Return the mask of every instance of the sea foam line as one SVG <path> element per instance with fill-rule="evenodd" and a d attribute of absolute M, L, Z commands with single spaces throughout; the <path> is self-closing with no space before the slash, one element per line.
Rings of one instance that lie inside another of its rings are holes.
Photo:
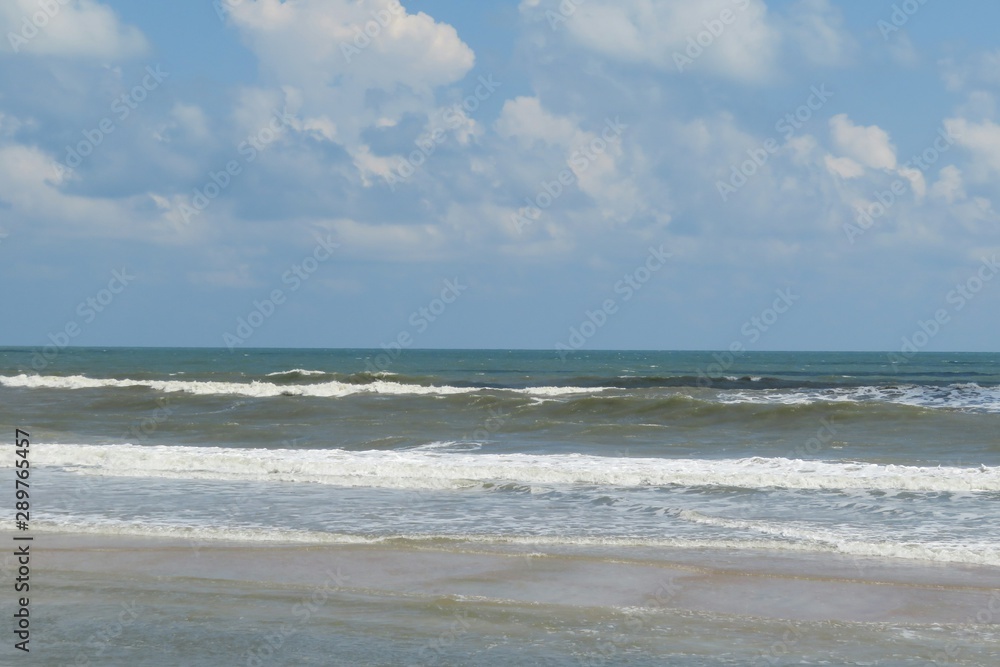
<path fill-rule="evenodd" d="M 372 545 L 430 547 L 460 546 L 466 544 L 508 545 L 542 547 L 651 547 L 686 549 L 758 550 L 785 552 L 838 554 L 856 557 L 883 558 L 995 566 L 1000 566 L 1000 554 L 994 545 L 956 545 L 931 542 L 923 543 L 870 542 L 859 540 L 813 540 L 795 541 L 761 538 L 735 539 L 639 538 L 615 536 L 570 535 L 558 536 L 476 534 L 411 534 L 365 535 L 286 529 L 272 527 L 200 526 L 153 524 L 147 522 L 73 517 L 36 520 L 31 526 L 40 533 L 56 532 L 183 539 L 200 546 L 207 540 L 258 543 L 282 543 L 348 545 Z"/>
<path fill-rule="evenodd" d="M 161 446 L 40 444 L 32 448 L 34 465 L 56 466 L 84 474 L 115 476 L 323 483 L 342 486 L 385 488 L 461 488 L 492 483 L 590 485 L 615 487 L 716 486 L 752 489 L 771 488 L 800 489 L 869 489 L 944 492 L 1000 492 L 1000 467 L 963 468 L 886 465 L 857 462 L 828 462 L 781 458 L 754 458 L 715 460 L 693 459 L 622 458 L 581 455 L 482 454 L 412 450 L 396 451 L 297 450 Z"/>
<path fill-rule="evenodd" d="M 974 383 L 958 383 L 944 386 L 915 385 L 873 386 L 801 390 L 744 390 L 725 393 L 718 399 L 723 403 L 744 403 L 802 405 L 821 403 L 853 403 L 880 402 L 926 408 L 941 408 L 993 413 L 1000 412 L 1000 387 L 984 387 Z"/>
<path fill-rule="evenodd" d="M 312 370 L 296 368 L 294 369 L 283 371 L 279 371 L 266 374 L 268 377 L 290 375 L 298 374 L 306 376 L 315 375 L 323 375 L 327 372 L 319 370 Z"/>
<path fill-rule="evenodd" d="M 0 376 L 0 385 L 9 387 L 77 390 L 84 389 L 145 387 L 164 392 L 183 392 L 198 395 L 233 395 L 263 398 L 282 396 L 301 396 L 338 398 L 356 394 L 431 395 L 471 394 L 481 392 L 488 389 L 478 387 L 426 386 L 379 380 L 364 384 L 356 384 L 334 381 L 300 385 L 255 381 L 244 383 L 210 381 L 142 380 L 103 378 L 92 378 L 80 375 L 68 376 L 42 376 L 21 374 L 16 376 Z M 491 387 L 490 391 L 504 391 L 543 396 L 599 392 L 605 388 L 559 387 L 535 387 L 523 389 L 509 390 Z"/>

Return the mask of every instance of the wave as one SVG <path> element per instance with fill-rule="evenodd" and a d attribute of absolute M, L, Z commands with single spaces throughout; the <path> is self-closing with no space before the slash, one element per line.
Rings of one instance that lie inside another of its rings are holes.
<path fill-rule="evenodd" d="M 306 376 L 323 375 L 327 374 L 325 371 L 301 369 L 293 369 L 291 370 L 274 372 L 266 374 L 267 377 L 301 376 Z"/>
<path fill-rule="evenodd" d="M 876 386 L 862 386 L 850 388 L 832 388 L 823 390 L 772 392 L 734 392 L 719 397 L 722 403 L 744 403 L 798 405 L 825 403 L 864 403 L 869 402 L 890 403 L 925 408 L 943 408 L 992 413 L 1000 413 L 1000 387 L 984 387 L 976 383 L 955 383 L 941 386 L 911 384 Z"/>
<path fill-rule="evenodd" d="M 132 388 L 143 387 L 165 392 L 181 392 L 199 395 L 234 395 L 261 398 L 280 396 L 304 396 L 337 398 L 360 393 L 395 394 L 434 394 L 441 395 L 473 392 L 479 390 L 456 387 L 407 385 L 390 381 L 378 380 L 365 384 L 352 384 L 336 381 L 302 385 L 285 385 L 268 382 L 254 381 L 248 383 L 200 381 L 109 379 L 100 379 L 81 376 L 31 376 L 23 374 L 11 377 L 0 376 L 0 384 L 9 387 L 60 389 Z"/>
<path fill-rule="evenodd" d="M 480 450 L 482 447 L 482 443 L 471 442 L 449 441 L 436 441 L 430 443 L 403 448 L 401 451 L 420 451 L 441 453 L 450 452 L 467 452 Z"/>
<path fill-rule="evenodd" d="M 985 413 L 1000 413 L 1000 387 L 966 383 L 939 385 L 908 384 L 807 389 L 779 389 L 760 387 L 749 389 L 675 389 L 658 392 L 652 389 L 625 390 L 611 378 L 599 378 L 605 385 L 591 384 L 596 378 L 574 378 L 567 385 L 514 387 L 459 382 L 454 384 L 428 384 L 431 376 L 395 376 L 385 373 L 342 374 L 302 369 L 267 374 L 271 381 L 230 382 L 222 381 L 93 378 L 81 375 L 62 376 L 32 375 L 0 376 L 0 387 L 64 390 L 143 387 L 164 392 L 181 392 L 196 395 L 231 395 L 261 398 L 292 396 L 339 398 L 357 394 L 424 395 L 440 396 L 489 393 L 513 396 L 526 395 L 541 399 L 567 398 L 552 408 L 564 415 L 585 409 L 597 413 L 643 414 L 680 411 L 702 411 L 742 404 L 788 406 L 829 406 L 833 404 L 871 405 L 897 405 L 926 409 L 945 409 Z M 744 378 L 750 384 L 766 384 L 767 378 Z"/>
<path fill-rule="evenodd" d="M 666 459 L 606 457 L 584 455 L 474 454 L 451 451 L 418 450 L 380 451 L 250 449 L 166 446 L 42 444 L 33 449 L 33 463 L 85 474 L 138 477 L 296 482 L 361 487 L 413 489 L 454 489 L 512 483 L 547 485 L 585 485 L 619 487 L 713 486 L 752 489 L 868 489 L 894 491 L 964 492 L 1000 492 L 1000 467 L 926 467 L 850 462 L 825 462 L 783 458 L 705 459 Z"/>
<path fill-rule="evenodd" d="M 824 417 L 831 420 L 859 418 L 873 420 L 895 417 L 917 417 L 924 407 L 887 402 L 781 401 L 752 396 L 722 394 L 694 396 L 677 392 L 641 396 L 610 393 L 599 395 L 569 396 L 558 402 L 553 401 L 536 408 L 538 420 L 551 419 L 557 421 L 600 418 L 644 423 L 653 425 L 718 424 L 728 422 L 747 424 L 762 420 L 794 426 L 813 424 Z"/>
<path fill-rule="evenodd" d="M 834 531 L 758 520 L 732 519 L 712 516 L 693 510 L 682 510 L 675 515 L 684 520 L 703 525 L 745 530 L 753 533 L 792 540 L 797 549 L 824 551 L 864 557 L 885 557 L 989 565 L 1000 565 L 1000 555 L 995 544 L 986 543 L 975 545 L 938 542 L 915 542 L 869 541 L 849 538 Z"/>
<path fill-rule="evenodd" d="M 584 393 L 603 392 L 610 389 L 606 387 L 592 387 L 588 388 L 573 386 L 545 386 L 516 389 L 512 389 L 506 390 L 516 393 L 526 394 L 534 396 L 551 397 L 578 394 Z"/>
<path fill-rule="evenodd" d="M 460 548 L 468 544 L 543 547 L 591 547 L 753 550 L 806 553 L 828 553 L 864 558 L 887 558 L 994 566 L 1000 566 L 1000 552 L 991 544 L 961 545 L 934 542 L 908 543 L 831 538 L 821 531 L 814 535 L 808 530 L 795 530 L 798 541 L 763 537 L 694 539 L 688 538 L 650 538 L 574 535 L 570 536 L 471 534 L 412 534 L 366 535 L 285 529 L 268 526 L 199 526 L 172 524 L 152 524 L 147 521 L 128 521 L 98 517 L 75 517 L 69 518 L 36 518 L 31 527 L 39 533 L 63 533 L 155 537 L 185 540 L 194 550 L 210 547 L 209 541 L 233 541 L 247 543 L 283 543 L 345 545 L 379 545 L 424 548 Z M 788 537 L 777 527 L 774 532 L 780 537 Z M 614 558 L 619 560 L 625 555 L 617 551 Z"/>
<path fill-rule="evenodd" d="M 189 540 L 193 549 L 203 546 L 202 541 L 207 540 L 250 542 L 353 544 L 375 544 L 386 540 L 354 535 L 277 528 L 273 527 L 232 526 L 226 527 L 197 526 L 174 524 L 158 524 L 147 521 L 129 521 L 92 516 L 86 517 L 74 516 L 70 518 L 54 517 L 36 518 L 31 525 L 32 529 L 44 533 L 64 532 L 82 534 L 116 535 L 171 538 Z"/>
<path fill-rule="evenodd" d="M 363 382 L 348 382 L 336 380 L 310 384 L 280 384 L 271 382 L 253 381 L 248 383 L 209 381 L 143 380 L 103 378 L 92 378 L 80 375 L 66 376 L 42 376 L 21 374 L 17 376 L 0 376 L 0 385 L 19 388 L 75 390 L 79 389 L 124 388 L 143 387 L 165 392 L 181 392 L 199 395 L 232 395 L 262 398 L 281 396 L 302 396 L 336 398 L 365 393 L 401 395 L 443 395 L 480 393 L 485 387 L 463 387 L 444 385 L 439 386 L 410 384 L 373 378 Z M 599 391 L 599 388 L 566 387 L 532 387 L 523 389 L 499 390 L 541 396 L 552 396 Z"/>

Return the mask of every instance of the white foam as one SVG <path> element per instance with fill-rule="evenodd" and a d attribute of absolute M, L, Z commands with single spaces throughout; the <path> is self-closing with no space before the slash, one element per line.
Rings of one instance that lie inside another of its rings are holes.
<path fill-rule="evenodd" d="M 389 488 L 462 488 L 486 483 L 575 484 L 618 487 L 719 486 L 743 488 L 830 489 L 868 489 L 955 492 L 1000 491 L 1000 467 L 925 467 L 770 458 L 712 460 L 597 457 L 584 455 L 479 454 L 412 450 L 396 451 L 297 450 L 159 446 L 42 444 L 33 446 L 33 464 L 55 466 L 86 474 L 166 478 L 310 482 L 346 486 Z M 3 461 L 0 466 L 9 467 L 10 461 Z"/>
<path fill-rule="evenodd" d="M 220 540 L 252 542 L 355 544 L 372 544 L 384 541 L 384 538 L 372 538 L 354 535 L 283 529 L 271 527 L 216 527 L 158 524 L 147 521 L 126 521 L 114 519 L 91 517 L 74 517 L 70 519 L 58 518 L 35 519 L 31 525 L 32 529 L 41 532 L 68 532 L 81 534 L 118 535 L 149 537 L 160 537 L 189 540 L 193 548 L 199 548 L 207 540 Z"/>
<path fill-rule="evenodd" d="M 430 443 L 404 448 L 404 451 L 452 452 L 461 452 L 476 451 L 482 448 L 482 444 L 477 442 L 461 441 L 436 441 Z"/>
<path fill-rule="evenodd" d="M 93 517 L 47 518 L 32 521 L 32 528 L 40 533 L 61 532 L 87 534 L 169 538 L 186 540 L 194 550 L 206 547 L 208 541 L 232 541 L 262 543 L 339 544 L 345 545 L 360 544 L 412 543 L 418 545 L 466 544 L 511 545 L 538 547 L 652 547 L 686 549 L 762 550 L 805 553 L 830 553 L 870 558 L 887 558 L 996 566 L 1000 566 L 1000 554 L 993 545 L 958 545 L 934 543 L 898 543 L 844 539 L 836 541 L 819 539 L 796 541 L 762 538 L 734 539 L 639 538 L 608 536 L 562 536 L 459 534 L 396 534 L 373 536 L 284 529 L 267 526 L 222 527 L 164 524 Z"/>
<path fill-rule="evenodd" d="M 528 394 L 534 396 L 548 397 L 586 393 L 596 393 L 603 392 L 609 389 L 605 387 L 593 387 L 589 388 L 581 387 L 562 387 L 550 386 L 548 387 L 533 387 L 518 389 L 511 389 L 511 392 Z"/>
<path fill-rule="evenodd" d="M 261 398 L 280 396 L 301 396 L 338 398 L 352 395 L 369 393 L 395 395 L 443 395 L 476 393 L 486 390 L 478 387 L 426 386 L 379 380 L 364 384 L 353 384 L 334 381 L 300 385 L 281 385 L 268 382 L 253 381 L 249 383 L 207 381 L 145 380 L 94 378 L 79 375 L 69 376 L 43 376 L 22 374 L 17 376 L 0 376 L 0 385 L 11 387 L 76 390 L 86 389 L 145 387 L 164 392 L 182 392 L 199 395 L 234 395 Z M 519 389 L 490 388 L 491 391 L 508 391 L 540 396 L 555 396 L 603 391 L 604 388 L 558 387 L 543 387 Z M 323 373 L 320 371 L 304 371 L 308 373 Z M 297 371 L 287 371 L 278 375 Z"/>
<path fill-rule="evenodd" d="M 206 381 L 173 381 L 89 378 L 85 376 L 31 376 L 22 374 L 14 377 L 0 376 L 0 384 L 10 387 L 75 389 L 146 387 L 165 392 L 182 392 L 200 395 L 235 395 L 261 398 L 280 396 L 342 397 L 360 393 L 438 395 L 475 392 L 479 389 L 444 386 L 420 386 L 379 380 L 368 384 L 352 384 L 334 381 L 307 385 L 280 385 L 267 382 L 254 381 L 249 383 L 241 383 Z"/>
<path fill-rule="evenodd" d="M 308 376 L 313 375 L 322 375 L 327 373 L 325 371 L 301 369 L 293 369 L 291 370 L 274 372 L 272 373 L 268 373 L 267 376 L 279 376 L 297 374 Z"/>
<path fill-rule="evenodd" d="M 704 525 L 746 530 L 753 533 L 793 540 L 799 549 L 812 549 L 866 557 L 883 557 L 964 563 L 995 566 L 1000 564 L 1000 553 L 994 544 L 959 544 L 940 542 L 900 542 L 857 539 L 858 535 L 846 536 L 833 530 L 756 520 L 732 519 L 712 516 L 693 510 L 682 510 L 676 514 L 681 519 Z"/>
<path fill-rule="evenodd" d="M 994 413 L 1000 413 L 1000 387 L 982 387 L 975 383 L 960 383 L 940 387 L 920 385 L 870 386 L 816 390 L 752 390 L 724 393 L 719 396 L 719 401 L 725 403 L 755 403 L 797 405 L 825 402 L 849 402 L 853 403 L 875 401 L 929 408 L 945 408 Z"/>

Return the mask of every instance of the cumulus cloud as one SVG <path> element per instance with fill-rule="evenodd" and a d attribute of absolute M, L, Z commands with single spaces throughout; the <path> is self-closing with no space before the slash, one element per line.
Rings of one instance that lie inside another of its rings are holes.
<path fill-rule="evenodd" d="M 628 219 L 636 210 L 638 191 L 629 177 L 620 173 L 619 164 L 625 157 L 622 147 L 622 135 L 629 127 L 619 119 L 606 119 L 595 127 L 584 129 L 577 120 L 554 114 L 545 109 L 537 97 L 519 97 L 506 102 L 495 126 L 497 133 L 502 137 L 516 140 L 524 150 L 536 146 L 557 148 L 562 162 L 553 166 L 550 178 L 561 189 L 565 184 L 560 185 L 557 180 L 559 172 L 567 170 L 572 172 L 576 187 L 597 203 L 604 217 L 622 222 Z"/>
<path fill-rule="evenodd" d="M 230 19 L 256 56 L 268 78 L 278 86 L 299 91 L 304 113 L 322 120 L 311 124 L 351 146 L 358 144 L 361 131 L 378 123 L 395 122 L 408 113 L 427 113 L 433 106 L 433 89 L 462 80 L 475 63 L 474 53 L 459 37 L 454 27 L 437 21 L 423 12 L 411 14 L 396 0 L 300 0 L 294 3 L 277 0 L 256 0 L 239 3 L 228 9 Z"/>
<path fill-rule="evenodd" d="M 950 204 L 966 198 L 966 194 L 964 189 L 961 171 L 955 165 L 949 165 L 940 170 L 938 180 L 932 185 L 931 192 L 932 197 L 945 201 Z"/>
<path fill-rule="evenodd" d="M 500 116 L 496 123 L 496 129 L 500 136 L 507 138 L 515 138 L 520 141 L 522 146 L 528 147 L 536 141 L 540 141 L 546 144 L 567 147 L 574 142 L 579 143 L 584 137 L 576 122 L 569 118 L 556 116 L 543 108 L 540 100 L 536 97 L 521 96 L 505 102 Z"/>
<path fill-rule="evenodd" d="M 860 177 L 864 174 L 864 167 L 848 157 L 834 157 L 831 155 L 825 155 L 824 161 L 827 168 L 831 173 L 835 174 L 844 179 L 852 179 Z"/>
<path fill-rule="evenodd" d="M 923 172 L 920 169 L 912 167 L 900 167 L 897 171 L 898 174 L 908 181 L 911 189 L 915 196 L 917 202 L 922 201 L 926 194 L 926 183 Z"/>
<path fill-rule="evenodd" d="M 956 138 L 956 143 L 966 149 L 971 154 L 973 161 L 972 170 L 978 181 L 993 178 L 1000 172 L 1000 125 L 990 120 L 986 120 L 977 123 L 961 117 L 946 119 L 945 124 L 948 133 Z"/>
<path fill-rule="evenodd" d="M 0 4 L 0 34 L 5 36 L 0 42 L 0 53 L 22 54 L 28 56 L 44 56 L 107 59 L 127 58 L 143 54 L 150 48 L 144 35 L 135 27 L 122 24 L 111 8 L 95 0 L 80 0 L 73 2 L 54 0 L 49 3 L 40 3 L 36 0 L 7 0 Z"/>
<path fill-rule="evenodd" d="M 856 161 L 871 168 L 893 170 L 897 165 L 896 150 L 890 141 L 888 133 L 876 125 L 868 126 L 858 126 L 851 122 L 847 115 L 842 113 L 832 117 L 830 121 L 832 136 L 834 143 L 839 150 Z"/>
<path fill-rule="evenodd" d="M 71 236 L 147 236 L 147 223 L 153 224 L 160 216 L 155 212 L 141 212 L 142 203 L 149 200 L 145 195 L 123 198 L 86 196 L 67 193 L 60 186 L 65 184 L 65 173 L 59 170 L 52 158 L 37 148 L 16 144 L 0 147 L 0 199 L 5 205 L 0 207 L 0 220 L 7 222 L 12 230 L 34 227 L 46 229 L 58 228 L 61 234 Z"/>
<path fill-rule="evenodd" d="M 674 72 L 690 68 L 744 81 L 757 81 L 771 76 L 782 36 L 768 18 L 766 5 L 759 0 L 706 0 L 696 3 L 679 0 L 591 0 L 582 4 L 532 1 L 521 4 L 521 11 L 539 21 L 548 21 L 555 29 L 564 30 L 576 44 L 610 58 L 628 63 L 639 63 Z M 576 9 L 568 14 L 564 8 L 568 4 Z"/>

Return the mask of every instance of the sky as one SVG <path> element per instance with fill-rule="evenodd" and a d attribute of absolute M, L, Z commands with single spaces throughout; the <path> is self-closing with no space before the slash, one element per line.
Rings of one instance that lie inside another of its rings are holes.
<path fill-rule="evenodd" d="M 996 351 L 1000 318 L 1000 116 L 999 4 L 993 2 L 774 0 L 176 0 L 163 4 L 117 0 L 4 0 L 0 13 L 0 345 L 275 347 L 794 350 Z"/>

